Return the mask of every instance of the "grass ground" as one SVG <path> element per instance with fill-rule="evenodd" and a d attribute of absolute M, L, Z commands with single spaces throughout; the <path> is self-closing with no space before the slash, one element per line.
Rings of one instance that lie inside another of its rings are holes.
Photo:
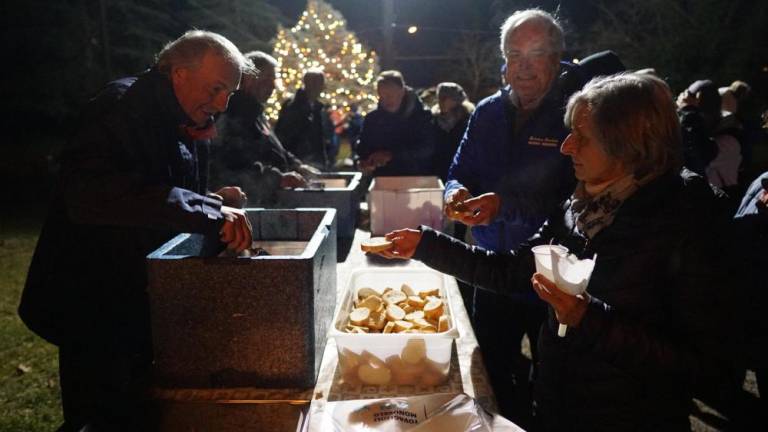
<path fill-rule="evenodd" d="M 39 222 L 30 222 L 3 214 L 0 218 L 0 432 L 46 432 L 55 430 L 61 422 L 58 381 L 56 348 L 31 333 L 19 319 L 16 310 L 40 226 Z"/>

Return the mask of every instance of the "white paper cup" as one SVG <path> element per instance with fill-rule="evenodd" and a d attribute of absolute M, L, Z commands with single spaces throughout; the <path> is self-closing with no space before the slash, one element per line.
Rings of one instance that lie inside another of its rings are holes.
<path fill-rule="evenodd" d="M 564 255 L 568 253 L 568 248 L 561 245 L 539 245 L 541 246 L 536 246 L 531 249 L 534 254 L 535 260 L 536 272 L 540 273 L 553 282 L 555 281 L 553 270 L 551 254 L 553 250 L 560 255 Z"/>

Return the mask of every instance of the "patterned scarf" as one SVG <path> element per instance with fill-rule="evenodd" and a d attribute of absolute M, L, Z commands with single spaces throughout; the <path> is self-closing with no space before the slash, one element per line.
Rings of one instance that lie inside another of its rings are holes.
<path fill-rule="evenodd" d="M 616 213 L 623 202 L 637 190 L 639 185 L 632 174 L 616 181 L 594 196 L 588 196 L 583 182 L 579 182 L 571 198 L 573 215 L 576 220 L 576 228 L 590 240 L 600 231 L 612 223 Z"/>

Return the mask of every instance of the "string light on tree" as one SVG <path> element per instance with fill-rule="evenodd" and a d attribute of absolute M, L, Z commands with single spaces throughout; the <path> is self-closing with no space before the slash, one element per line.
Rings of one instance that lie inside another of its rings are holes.
<path fill-rule="evenodd" d="M 363 115 L 376 107 L 377 102 L 374 83 L 379 71 L 378 60 L 375 52 L 366 50 L 354 34 L 346 29 L 346 23 L 342 15 L 323 0 L 309 0 L 306 9 L 293 27 L 289 29 L 279 26 L 272 54 L 278 61 L 278 76 L 280 84 L 267 104 L 266 113 L 271 120 L 276 120 L 282 103 L 294 94 L 301 86 L 304 71 L 310 68 L 317 68 L 324 71 L 326 79 L 325 91 L 321 95 L 321 100 L 333 110 L 349 111 L 350 104 L 357 103 Z"/>

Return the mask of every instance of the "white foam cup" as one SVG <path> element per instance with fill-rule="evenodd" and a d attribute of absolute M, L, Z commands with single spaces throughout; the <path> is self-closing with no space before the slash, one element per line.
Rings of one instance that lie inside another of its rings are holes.
<path fill-rule="evenodd" d="M 536 272 L 540 273 L 553 282 L 555 282 L 553 271 L 552 258 L 552 251 L 556 252 L 557 254 L 564 255 L 568 253 L 568 248 L 561 245 L 539 245 L 541 246 L 536 246 L 531 249 L 534 254 L 535 260 Z"/>

